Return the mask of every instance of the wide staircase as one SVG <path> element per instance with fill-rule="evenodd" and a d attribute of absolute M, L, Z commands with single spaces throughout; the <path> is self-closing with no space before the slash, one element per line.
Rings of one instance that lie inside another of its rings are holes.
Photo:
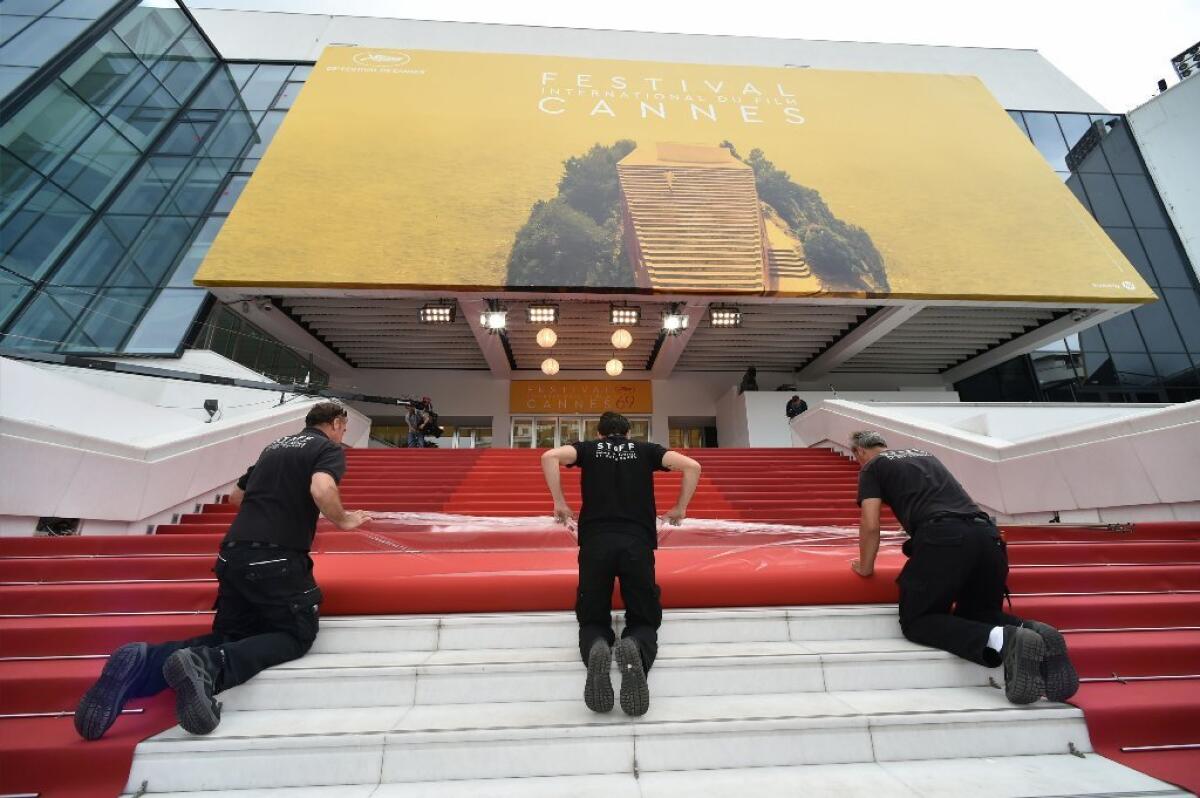
<path fill-rule="evenodd" d="M 223 694 L 223 723 L 210 737 L 191 737 L 174 726 L 170 695 L 133 702 L 104 741 L 86 744 L 75 737 L 69 714 L 113 647 L 132 640 L 162 640 L 202 633 L 211 622 L 213 554 L 234 513 L 229 505 L 208 505 L 149 536 L 0 540 L 0 744 L 0 793 L 83 796 L 146 792 L 250 796 L 495 796 L 860 795 L 883 796 L 1184 795 L 1200 786 L 1200 690 L 1200 524 L 1146 524 L 1127 529 L 1007 528 L 1014 610 L 1062 627 L 1085 683 L 1073 703 L 1013 707 L 1004 700 L 1001 674 L 910 643 L 898 634 L 892 581 L 902 562 L 895 534 L 886 537 L 876 577 L 863 581 L 847 569 L 854 554 L 856 465 L 826 450 L 727 450 L 692 451 L 706 469 L 684 526 L 663 529 L 657 569 L 666 611 L 647 716 L 595 715 L 584 708 L 573 615 L 575 544 L 567 530 L 553 524 L 536 453 L 527 451 L 351 450 L 342 494 L 348 507 L 373 510 L 378 520 L 350 533 L 322 526 L 313 552 L 325 597 L 321 633 L 311 653 Z M 680 476 L 660 473 L 655 481 L 660 511 L 673 503 Z M 566 494 L 578 506 L 578 472 L 564 472 Z"/>

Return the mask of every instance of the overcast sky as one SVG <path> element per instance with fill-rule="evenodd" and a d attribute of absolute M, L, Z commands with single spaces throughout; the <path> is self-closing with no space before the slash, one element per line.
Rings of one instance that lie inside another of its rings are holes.
<path fill-rule="evenodd" d="M 258 0 L 185 0 L 190 7 L 232 8 L 567 27 L 760 36 L 787 38 L 1036 49 L 1111 111 L 1126 112 L 1154 95 L 1158 78 L 1177 83 L 1169 59 L 1195 43 L 1200 34 L 1200 0 L 1001 0 L 826 0 L 820 3 L 802 0 L 601 0 L 592 3 L 575 0 Z"/>

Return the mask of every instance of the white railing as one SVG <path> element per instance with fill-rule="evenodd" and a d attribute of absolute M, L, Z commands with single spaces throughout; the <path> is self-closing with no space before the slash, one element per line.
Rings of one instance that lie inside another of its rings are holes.
<path fill-rule="evenodd" d="M 852 432 L 869 429 L 881 432 L 892 448 L 922 448 L 942 459 L 976 501 L 1006 521 L 1048 521 L 1056 512 L 1062 522 L 1103 522 L 1200 520 L 1200 402 L 1172 405 L 1119 405 L 962 403 L 946 405 L 922 403 L 865 404 L 838 400 L 822 402 L 791 423 L 794 446 L 827 446 L 846 453 Z"/>

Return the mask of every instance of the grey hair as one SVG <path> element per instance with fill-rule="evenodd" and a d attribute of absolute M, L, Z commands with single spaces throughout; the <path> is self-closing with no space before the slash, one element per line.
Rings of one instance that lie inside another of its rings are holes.
<path fill-rule="evenodd" d="M 859 431 L 852 434 L 851 439 L 851 445 L 856 448 L 865 449 L 880 447 L 887 447 L 887 443 L 879 433 L 874 431 Z"/>

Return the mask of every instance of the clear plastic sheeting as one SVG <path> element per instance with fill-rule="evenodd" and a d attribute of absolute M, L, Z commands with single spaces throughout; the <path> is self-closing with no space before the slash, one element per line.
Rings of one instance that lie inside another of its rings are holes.
<path fill-rule="evenodd" d="M 564 525 L 547 516 L 520 517 L 463 515 L 428 512 L 377 512 L 368 524 L 351 532 L 370 550 L 409 552 L 466 552 L 574 549 L 578 544 L 574 524 Z M 670 525 L 660 519 L 658 526 L 659 545 L 665 549 L 688 548 L 714 548 L 728 550 L 770 547 L 843 547 L 856 544 L 858 531 L 855 527 L 810 526 L 710 519 L 685 519 L 681 525 Z M 903 532 L 883 531 L 883 547 L 898 547 L 903 538 Z M 363 549 L 338 543 L 321 549 L 325 553 Z"/>

